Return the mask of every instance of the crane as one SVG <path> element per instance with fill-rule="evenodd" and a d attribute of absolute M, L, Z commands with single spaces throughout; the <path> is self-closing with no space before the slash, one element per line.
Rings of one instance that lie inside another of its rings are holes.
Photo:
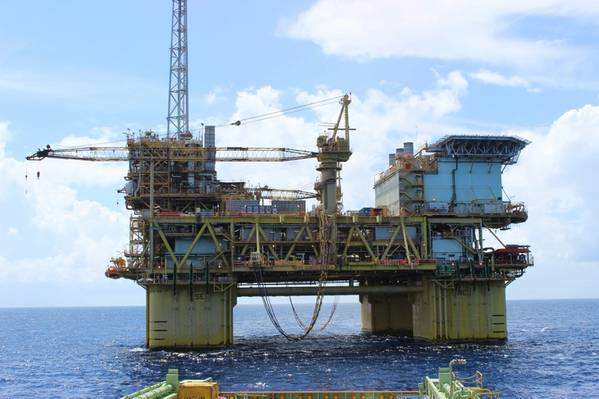
<path fill-rule="evenodd" d="M 275 200 L 303 200 L 315 198 L 319 198 L 317 193 L 300 190 L 283 189 L 279 189 L 273 188 L 266 186 L 260 187 L 252 187 L 246 188 L 247 192 L 253 194 L 258 198 L 262 199 Z"/>
<path fill-rule="evenodd" d="M 172 145 L 146 147 L 142 145 L 145 151 L 138 151 L 137 145 L 121 146 L 83 146 L 54 149 L 48 145 L 45 149 L 40 149 L 25 158 L 30 161 L 39 161 L 48 158 L 89 161 L 129 161 L 133 159 L 143 160 L 156 159 L 169 159 L 173 161 L 204 161 L 212 159 L 222 162 L 268 162 L 291 161 L 305 159 L 316 158 L 319 154 L 311 151 L 280 147 L 213 147 L 191 146 L 178 146 L 172 142 L 164 141 Z"/>
<path fill-rule="evenodd" d="M 283 147 L 216 147 L 215 142 L 215 126 L 204 126 L 203 139 L 194 137 L 189 128 L 187 0 L 172 0 L 172 19 L 168 108 L 165 138 L 149 130 L 137 135 L 128 135 L 125 144 L 107 143 L 55 148 L 46 145 L 25 158 L 30 161 L 40 161 L 48 158 L 97 162 L 127 162 L 129 166 L 124 187 L 118 191 L 124 195 L 126 208 L 131 211 L 129 251 L 124 253 L 124 257 L 114 258 L 106 274 L 108 278 L 118 276 L 121 270 L 133 270 L 136 281 L 147 281 L 143 273 L 153 271 L 155 267 L 167 268 L 165 250 L 184 242 L 179 233 L 191 231 L 205 218 L 229 225 L 232 229 L 240 225 L 226 207 L 234 201 L 248 200 L 254 202 L 263 200 L 280 201 L 281 209 L 296 206 L 304 213 L 306 199 L 318 198 L 322 204 L 317 217 L 319 249 L 311 243 L 316 257 L 320 258 L 317 297 L 311 320 L 307 325 L 300 322 L 303 332 L 296 336 L 288 334 L 282 329 L 271 306 L 260 263 L 256 277 L 268 315 L 275 326 L 287 339 L 296 340 L 305 338 L 314 327 L 321 309 L 329 265 L 337 261 L 336 216 L 340 206 L 341 192 L 339 184 L 341 164 L 350 158 L 348 108 L 351 101 L 349 95 L 337 96 L 241 119 L 223 126 L 238 126 L 266 120 L 311 107 L 324 106 L 339 100 L 342 107 L 330 137 L 326 133 L 317 138 L 317 152 Z M 317 158 L 321 177 L 315 187 L 316 193 L 298 190 L 284 190 L 267 187 L 247 187 L 243 181 L 223 181 L 218 179 L 214 162 L 281 162 Z M 215 231 L 209 222 L 200 229 L 184 257 L 188 257 L 198 240 L 203 240 L 202 234 L 210 234 L 217 247 L 210 257 L 204 256 L 206 295 L 211 294 L 210 278 L 221 278 L 220 261 L 226 257 L 222 246 L 224 233 Z M 173 255 L 173 294 L 177 299 L 172 299 L 170 295 L 158 297 L 157 285 L 146 283 L 149 310 L 161 302 L 169 313 L 171 306 L 182 297 L 176 296 L 177 264 L 185 264 L 185 259 L 177 260 Z M 249 253 L 249 259 L 262 259 L 259 215 L 255 215 L 256 251 Z M 304 221 L 287 256 L 292 253 L 303 230 L 311 236 L 315 221 L 304 216 Z M 174 215 L 195 215 L 193 225 L 174 223 L 169 219 Z M 190 301 L 194 301 L 192 275 L 193 269 L 190 263 L 189 287 Z M 297 225 L 285 225 L 281 216 L 280 223 L 287 231 L 295 229 Z M 213 272 L 208 266 L 218 258 L 218 270 Z M 329 324 L 334 308 L 325 325 Z M 297 202 L 286 205 L 282 201 Z M 272 222 L 275 218 L 266 216 Z"/>

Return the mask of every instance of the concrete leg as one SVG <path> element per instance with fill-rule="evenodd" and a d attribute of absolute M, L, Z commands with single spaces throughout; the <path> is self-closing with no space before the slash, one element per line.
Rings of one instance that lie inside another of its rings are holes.
<path fill-rule="evenodd" d="M 172 286 L 158 285 L 151 285 L 147 288 L 147 345 L 150 349 L 171 348 L 181 348 L 185 349 L 228 346 L 233 343 L 233 308 L 236 303 L 235 289 L 231 288 L 221 292 L 211 291 L 207 293 L 204 287 L 194 287 L 193 298 L 190 298 L 189 286 L 180 286 L 174 295 Z"/>
<path fill-rule="evenodd" d="M 413 310 L 414 337 L 427 340 L 471 341 L 500 340 L 505 340 L 507 336 L 505 292 L 505 287 L 503 281 L 437 282 L 430 280 L 423 280 L 423 292 L 416 294 Z"/>
<path fill-rule="evenodd" d="M 412 305 L 413 299 L 410 293 L 405 295 L 363 295 L 360 297 L 361 305 L 361 313 L 362 331 L 373 333 L 387 333 L 411 336 L 413 331 L 412 324 Z"/>

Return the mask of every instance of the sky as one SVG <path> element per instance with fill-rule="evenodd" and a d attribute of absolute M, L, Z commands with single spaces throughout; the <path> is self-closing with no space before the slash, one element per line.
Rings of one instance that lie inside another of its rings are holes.
<path fill-rule="evenodd" d="M 211 1 L 189 0 L 189 77 L 191 126 L 196 130 L 202 123 L 221 124 L 351 91 L 352 157 L 343 170 L 344 208 L 355 209 L 374 204 L 373 177 L 386 166 L 387 154 L 406 141 L 414 141 L 417 147 L 450 133 L 518 135 L 531 141 L 516 165 L 506 168 L 503 180 L 504 191 L 512 200 L 526 202 L 530 220 L 500 233 L 503 242 L 531 244 L 536 264 L 507 288 L 508 299 L 599 298 L 599 236 L 594 229 L 594 216 L 599 214 L 599 192 L 595 168 L 599 159 L 599 2 L 570 0 L 408 1 L 385 0 Z M 165 131 L 170 39 L 170 0 L 105 0 L 100 2 L 24 0 L 20 2 L 0 0 L 0 273 L 0 307 L 144 305 L 144 289 L 129 281 L 106 279 L 103 274 L 109 260 L 127 247 L 129 215 L 117 190 L 123 186 L 127 164 L 62 161 L 25 162 L 24 157 L 47 144 L 66 146 L 119 141 L 127 129 Z M 217 146 L 281 146 L 314 150 L 316 137 L 338 112 L 337 104 L 248 125 L 217 129 Z M 311 160 L 294 163 L 262 165 L 218 165 L 219 177 L 275 187 L 311 190 L 316 177 L 315 163 Z M 490 236 L 485 244 L 498 246 Z"/>

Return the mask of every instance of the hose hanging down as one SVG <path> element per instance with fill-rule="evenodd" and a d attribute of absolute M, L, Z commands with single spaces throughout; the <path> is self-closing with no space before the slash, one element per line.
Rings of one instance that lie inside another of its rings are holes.
<path fill-rule="evenodd" d="M 328 326 L 332 320 L 336 311 L 338 303 L 338 297 L 335 295 L 335 299 L 332 305 L 331 310 L 327 319 L 324 324 L 320 327 L 319 331 L 324 331 Z M 305 329 L 305 324 L 299 315 L 295 307 L 291 297 L 288 297 L 292 310 L 295 319 L 297 323 L 301 328 Z"/>
<path fill-rule="evenodd" d="M 320 255 L 320 272 L 315 304 L 310 322 L 305 326 L 293 308 L 296 319 L 300 325 L 304 325 L 302 333 L 296 335 L 286 332 L 282 327 L 279 322 L 269 297 L 267 288 L 264 282 L 261 264 L 254 271 L 256 282 L 259 286 L 263 303 L 268 316 L 273 325 L 282 336 L 291 341 L 300 341 L 307 337 L 313 329 L 318 319 L 321 310 L 324 297 L 324 290 L 328 276 L 328 262 L 334 252 L 334 248 L 330 241 L 332 227 L 328 221 L 327 216 L 321 213 L 321 231 L 320 244 L 321 250 Z M 324 325 L 323 330 L 327 326 L 332 318 L 332 314 Z M 334 313 L 336 306 L 334 306 L 332 313 Z"/>

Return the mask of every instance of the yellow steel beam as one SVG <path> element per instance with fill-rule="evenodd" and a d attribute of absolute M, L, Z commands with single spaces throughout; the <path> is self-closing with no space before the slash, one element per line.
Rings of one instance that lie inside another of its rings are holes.
<path fill-rule="evenodd" d="M 267 246 L 268 250 L 269 250 L 275 259 L 279 259 L 278 255 L 274 249 L 272 244 L 268 245 Z M 258 224 L 257 223 L 258 232 L 262 237 L 264 241 L 267 241 L 267 238 L 265 233 L 261 226 Z"/>
<path fill-rule="evenodd" d="M 286 254 L 284 258 L 284 260 L 288 260 L 294 250 L 297 243 L 302 236 L 303 233 L 306 227 L 305 225 L 300 228 L 293 241 L 293 243 Z"/>
<path fill-rule="evenodd" d="M 175 254 L 170 245 L 167 238 L 164 233 L 160 227 L 158 223 L 155 224 L 155 225 L 162 240 L 168 252 L 172 259 L 175 263 L 178 268 L 179 264 Z"/>
<path fill-rule="evenodd" d="M 344 260 L 347 258 L 347 253 L 350 246 L 351 240 L 356 226 L 352 225 L 348 233 L 346 242 L 344 248 L 343 252 Z"/>
<path fill-rule="evenodd" d="M 400 225 L 401 225 L 404 244 L 404 246 L 406 253 L 408 264 L 412 265 L 411 255 L 410 250 L 408 245 L 407 234 L 403 216 L 402 209 L 400 209 Z"/>
<path fill-rule="evenodd" d="M 252 241 L 252 236 L 255 234 L 256 230 L 256 226 L 255 223 L 252 227 L 248 236 L 248 242 Z M 243 256 L 247 250 L 249 246 L 249 244 L 245 244 L 242 249 L 241 254 Z"/>
<path fill-rule="evenodd" d="M 204 223 L 196 235 L 191 244 L 185 253 L 183 257 L 180 262 L 176 265 L 179 267 L 186 262 L 186 261 L 193 250 L 193 249 L 201 237 L 208 225 L 208 223 Z"/>
<path fill-rule="evenodd" d="M 421 254 L 423 259 L 428 259 L 429 255 L 428 250 L 428 227 L 427 218 L 423 218 L 422 222 L 421 223 Z"/>
<path fill-rule="evenodd" d="M 308 237 L 310 241 L 316 241 L 313 236 L 311 230 L 309 226 L 307 226 L 306 230 Z M 319 252 L 320 252 L 315 245 L 312 245 L 312 248 L 314 252 L 317 259 L 319 258 Z"/>
<path fill-rule="evenodd" d="M 401 229 L 401 225 L 398 225 L 395 229 L 381 257 L 381 259 L 386 259 L 387 256 L 391 248 L 394 241 L 398 234 Z"/>
<path fill-rule="evenodd" d="M 221 252 L 220 251 L 222 250 L 222 246 L 219 240 L 217 239 L 216 234 L 213 227 L 212 226 L 209 222 L 205 223 L 205 224 L 212 239 L 215 244 L 217 251 Z"/>
<path fill-rule="evenodd" d="M 356 228 L 356 230 L 358 234 L 359 237 L 366 248 L 374 263 L 378 263 L 378 256 L 377 258 L 367 241 L 362 232 L 359 228 Z"/>

